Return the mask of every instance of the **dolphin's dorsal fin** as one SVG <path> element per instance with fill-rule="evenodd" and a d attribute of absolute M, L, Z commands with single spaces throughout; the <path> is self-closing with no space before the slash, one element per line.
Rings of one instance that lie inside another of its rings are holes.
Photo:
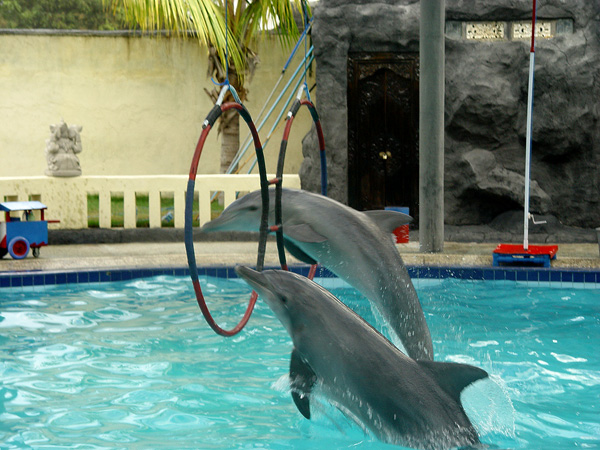
<path fill-rule="evenodd" d="M 303 224 L 291 225 L 284 225 L 283 231 L 288 237 L 301 242 L 317 243 L 321 243 L 327 241 L 327 238 L 318 233 L 308 224 L 302 223 Z"/>
<path fill-rule="evenodd" d="M 294 348 L 292 352 L 290 366 L 290 380 L 292 397 L 299 411 L 305 418 L 310 419 L 310 408 L 309 395 L 316 380 L 316 375 L 310 366 L 303 360 L 298 351 Z"/>
<path fill-rule="evenodd" d="M 371 210 L 362 212 L 369 217 L 372 221 L 378 225 L 381 230 L 387 233 L 391 233 L 400 226 L 412 223 L 413 219 L 411 216 L 397 211 L 383 210 Z"/>
<path fill-rule="evenodd" d="M 286 239 L 284 239 L 284 245 L 291 255 L 303 262 L 312 265 L 317 264 L 317 261 L 315 260 L 298 247 L 297 245 Z"/>
<path fill-rule="evenodd" d="M 465 387 L 478 380 L 488 377 L 488 373 L 485 370 L 466 364 L 441 362 L 427 361 L 421 360 L 416 362 L 437 381 L 440 387 L 458 402 L 460 402 L 460 394 Z"/>

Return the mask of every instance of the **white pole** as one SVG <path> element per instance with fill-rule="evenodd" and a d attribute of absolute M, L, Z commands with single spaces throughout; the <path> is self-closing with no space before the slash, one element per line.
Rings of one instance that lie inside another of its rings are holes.
<path fill-rule="evenodd" d="M 523 246 L 524 250 L 528 250 L 528 228 L 530 215 L 529 210 L 530 184 L 531 154 L 532 130 L 533 91 L 534 83 L 535 51 L 536 8 L 536 0 L 533 0 L 533 10 L 532 17 L 531 38 L 530 57 L 529 70 L 528 93 L 527 117 L 526 144 L 525 184 L 524 203 L 524 233 Z"/>
<path fill-rule="evenodd" d="M 528 236 L 529 214 L 530 188 L 531 155 L 532 127 L 533 92 L 534 71 L 535 57 L 535 52 L 530 52 L 530 68 L 529 73 L 528 96 L 527 121 L 526 141 L 525 176 L 524 211 L 524 237 L 523 244 L 524 250 L 528 250 Z"/>

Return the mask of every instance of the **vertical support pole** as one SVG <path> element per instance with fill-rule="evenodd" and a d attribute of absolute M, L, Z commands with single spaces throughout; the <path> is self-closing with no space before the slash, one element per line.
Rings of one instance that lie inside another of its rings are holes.
<path fill-rule="evenodd" d="M 443 252 L 444 236 L 444 110 L 445 88 L 445 44 L 444 40 L 445 18 L 445 0 L 421 0 L 420 33 L 420 74 L 419 133 L 420 168 L 419 179 L 419 239 L 421 252 Z"/>
<path fill-rule="evenodd" d="M 528 234 L 530 214 L 530 187 L 531 165 L 532 124 L 533 102 L 534 79 L 535 61 L 535 42 L 536 20 L 536 0 L 533 0 L 532 24 L 531 29 L 531 42 L 529 67 L 528 90 L 526 136 L 525 181 L 524 204 L 524 229 L 523 246 L 524 250 L 528 250 L 529 241 L 528 240 Z"/>

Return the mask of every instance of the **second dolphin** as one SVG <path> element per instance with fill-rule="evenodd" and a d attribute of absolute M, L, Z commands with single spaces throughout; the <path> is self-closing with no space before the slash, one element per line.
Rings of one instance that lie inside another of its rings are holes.
<path fill-rule="evenodd" d="M 291 254 L 304 262 L 311 263 L 317 261 L 354 287 L 371 301 L 400 339 L 409 356 L 417 360 L 433 360 L 433 350 L 431 336 L 416 292 L 400 255 L 390 237 L 394 229 L 413 220 L 409 216 L 389 211 L 360 212 L 329 198 L 305 191 L 284 189 L 282 198 L 283 230 L 286 247 Z M 234 202 L 224 210 L 220 217 L 204 225 L 201 231 L 258 231 L 261 211 L 260 191 L 254 191 Z M 270 189 L 270 225 L 274 220 L 274 191 Z"/>

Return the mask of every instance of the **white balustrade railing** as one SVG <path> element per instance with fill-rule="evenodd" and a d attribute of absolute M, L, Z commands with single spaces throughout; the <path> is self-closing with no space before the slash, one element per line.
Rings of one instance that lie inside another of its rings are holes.
<path fill-rule="evenodd" d="M 184 228 L 185 195 L 188 181 L 188 175 L 155 175 L 153 176 L 83 176 L 70 178 L 50 177 L 0 177 L 0 201 L 15 201 L 38 200 L 47 205 L 46 220 L 60 220 L 51 228 L 72 229 L 88 228 L 88 196 L 98 196 L 98 222 L 100 228 L 111 228 L 111 217 L 115 214 L 111 209 L 111 197 L 123 197 L 123 228 L 136 228 L 137 219 L 136 206 L 136 196 L 148 196 L 148 226 L 155 228 L 162 226 L 161 198 L 172 198 L 172 218 L 175 228 Z M 260 188 L 259 175 L 198 175 L 195 184 L 198 202 L 198 217 L 200 226 L 211 219 L 211 196 L 216 192 L 222 192 L 225 208 L 234 201 L 240 192 L 254 191 Z M 284 186 L 290 188 L 300 188 L 300 180 L 298 175 L 286 174 L 284 178 Z"/>

